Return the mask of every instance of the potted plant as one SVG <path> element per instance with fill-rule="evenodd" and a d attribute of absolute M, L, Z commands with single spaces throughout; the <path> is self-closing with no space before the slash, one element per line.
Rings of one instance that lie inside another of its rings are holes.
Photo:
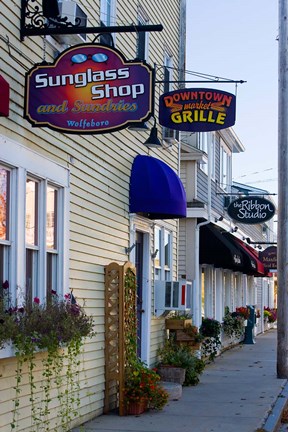
<path fill-rule="evenodd" d="M 174 312 L 170 317 L 165 320 L 165 325 L 166 329 L 173 330 L 181 330 L 192 324 L 192 319 L 191 314 L 188 314 L 184 312 Z"/>
<path fill-rule="evenodd" d="M 93 335 L 93 319 L 87 315 L 82 307 L 78 304 L 71 293 L 67 294 L 64 299 L 60 299 L 56 293 L 52 291 L 50 302 L 46 304 L 40 304 L 40 300 L 36 296 L 32 304 L 12 307 L 10 303 L 2 300 L 0 314 L 0 346 L 3 347 L 7 342 L 11 341 L 14 348 L 17 361 L 16 379 L 13 418 L 11 425 L 14 429 L 17 422 L 17 412 L 20 408 L 20 393 L 24 369 L 28 372 L 32 424 L 37 429 L 41 423 L 49 430 L 49 420 L 52 386 L 56 387 L 57 396 L 59 403 L 59 413 L 62 428 L 66 430 L 72 418 L 77 415 L 78 399 L 79 356 L 84 338 Z M 36 382 L 34 370 L 36 363 L 36 357 L 39 351 L 43 351 L 39 359 L 42 364 L 42 381 L 41 386 Z"/>
<path fill-rule="evenodd" d="M 247 321 L 249 317 L 250 313 L 250 312 L 249 308 L 243 306 L 241 307 L 237 307 L 235 313 L 239 316 L 243 318 L 244 322 L 244 326 L 247 326 Z"/>
<path fill-rule="evenodd" d="M 157 368 L 157 370 L 163 381 L 170 381 L 177 382 L 186 386 L 195 385 L 199 382 L 199 376 L 203 371 L 205 366 L 204 362 L 196 357 L 188 346 L 179 346 L 173 338 L 166 341 L 162 348 L 158 349 L 159 362 Z"/>
<path fill-rule="evenodd" d="M 264 317 L 266 316 L 269 323 L 274 323 L 277 319 L 277 310 L 276 308 L 264 307 Z"/>
<path fill-rule="evenodd" d="M 139 360 L 137 360 L 125 368 L 125 378 L 124 397 L 125 411 L 127 415 L 138 415 L 149 409 L 161 410 L 165 405 L 168 402 L 169 396 L 168 392 L 160 385 L 160 377 L 155 370 L 151 370 L 143 363 Z"/>
<path fill-rule="evenodd" d="M 207 357 L 211 360 L 215 360 L 214 359 L 218 352 L 218 350 L 221 345 L 221 338 L 220 340 L 221 332 L 222 327 L 220 322 L 215 319 L 211 318 L 202 318 L 202 323 L 200 327 L 199 331 L 204 338 L 202 343 L 202 347 L 203 357 Z"/>
<path fill-rule="evenodd" d="M 228 307 L 226 307 L 225 310 L 225 314 L 223 320 L 223 330 L 226 335 L 231 338 L 235 338 L 239 339 L 240 337 L 244 335 L 244 319 L 236 313 L 237 314 L 233 313 L 230 312 Z"/>

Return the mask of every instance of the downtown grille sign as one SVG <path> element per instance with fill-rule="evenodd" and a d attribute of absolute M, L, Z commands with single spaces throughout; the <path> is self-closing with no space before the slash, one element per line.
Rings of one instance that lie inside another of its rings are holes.
<path fill-rule="evenodd" d="M 153 106 L 152 90 L 153 70 L 149 65 L 142 61 L 129 61 L 125 59 L 122 53 L 113 47 L 97 44 L 82 44 L 69 48 L 61 53 L 53 64 L 45 64 L 35 65 L 26 75 L 24 116 L 34 127 L 47 127 L 65 133 L 88 134 L 102 134 L 122 129 L 134 123 L 143 122 L 150 118 Z"/>
<path fill-rule="evenodd" d="M 236 99 L 235 95 L 220 90 L 200 88 L 186 88 L 168 92 L 160 96 L 159 103 L 159 122 L 162 126 L 180 131 L 201 132 L 208 132 L 227 128 L 235 125 Z"/>

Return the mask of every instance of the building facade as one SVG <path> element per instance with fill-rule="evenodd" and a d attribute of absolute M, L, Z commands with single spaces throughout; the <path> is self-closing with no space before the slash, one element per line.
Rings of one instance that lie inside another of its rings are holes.
<path fill-rule="evenodd" d="M 257 243 L 270 244 L 275 242 L 273 219 L 263 223 L 250 224 L 238 222 L 232 219 L 227 211 L 229 204 L 240 197 L 252 195 L 259 197 L 270 195 L 267 191 L 262 190 L 232 182 L 232 154 L 237 158 L 237 153 L 244 151 L 244 147 L 232 128 L 228 128 L 221 131 L 195 134 L 184 133 L 181 150 L 181 177 L 187 193 L 187 219 L 180 220 L 179 255 L 179 277 L 192 281 L 194 285 L 193 292 L 193 318 L 196 325 L 201 325 L 202 317 L 215 318 L 222 323 L 227 306 L 232 313 L 238 307 L 251 305 L 260 310 L 261 317 L 256 332 L 263 331 L 263 311 L 265 306 L 275 307 L 274 294 L 274 281 L 272 275 L 265 271 L 259 256 L 259 250 L 255 248 Z"/>
<path fill-rule="evenodd" d="M 23 116 L 25 101 L 25 76 L 36 64 L 49 65 L 66 49 L 80 43 L 101 43 L 120 51 L 128 62 L 135 59 L 146 62 L 156 72 L 153 87 L 153 113 L 157 119 L 159 95 L 167 88 L 176 88 L 183 75 L 185 52 L 185 1 L 136 1 L 112 0 L 69 2 L 61 2 L 62 13 L 68 13 L 66 7 L 73 7 L 73 20 L 77 9 L 80 18 L 87 17 L 87 26 L 112 26 L 161 24 L 164 30 L 157 32 L 115 32 L 111 36 L 104 32 L 100 34 L 31 36 L 20 37 L 20 29 L 23 24 L 23 10 L 27 1 L 1 2 L 1 77 L 10 87 L 8 115 L 2 111 L 0 130 L 1 221 L 0 250 L 0 273 L 3 282 L 8 280 L 10 300 L 19 307 L 37 296 L 43 304 L 52 290 L 60 296 L 72 291 L 79 304 L 85 305 L 85 311 L 94 318 L 96 335 L 85 343 L 83 355 L 83 369 L 79 378 L 80 399 L 79 412 L 73 422 L 74 426 L 103 413 L 105 377 L 105 330 L 104 289 L 105 267 L 112 262 L 123 264 L 129 260 L 136 266 L 139 307 L 138 352 L 141 359 L 149 365 L 155 363 L 157 350 L 163 338 L 164 318 L 155 315 L 154 296 L 154 280 L 174 280 L 178 273 L 178 232 L 179 218 L 185 216 L 186 210 L 185 192 L 178 176 L 180 163 L 178 142 L 166 131 L 157 126 L 161 144 L 159 148 L 148 147 L 145 143 L 155 122 L 153 118 L 147 120 L 148 131 L 140 132 L 135 127 L 99 134 L 64 133 L 49 127 L 33 127 Z M 0 424 L 2 432 L 10 430 L 16 362 L 14 353 L 7 348 L 0 351 L 1 399 Z M 28 374 L 22 383 L 20 403 L 26 408 L 19 411 L 18 430 L 30 432 L 31 414 L 27 385 Z M 179 190 L 175 209 L 173 198 L 160 183 L 166 175 L 171 179 Z M 57 423 L 56 410 L 51 410 L 51 424 Z M 146 191 L 149 187 L 148 202 L 141 208 Z M 29 7 L 36 6 L 30 0 Z M 155 174 L 149 179 L 152 170 Z"/>

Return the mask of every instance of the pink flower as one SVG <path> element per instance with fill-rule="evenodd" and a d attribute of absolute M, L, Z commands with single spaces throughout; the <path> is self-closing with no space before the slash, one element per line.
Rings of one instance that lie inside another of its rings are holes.
<path fill-rule="evenodd" d="M 33 299 L 34 303 L 39 304 L 40 304 L 40 299 L 38 297 L 34 297 L 34 301 Z"/>

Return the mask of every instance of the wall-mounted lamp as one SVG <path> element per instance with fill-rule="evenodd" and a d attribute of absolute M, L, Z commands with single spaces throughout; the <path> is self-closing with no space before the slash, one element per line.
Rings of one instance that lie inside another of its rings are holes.
<path fill-rule="evenodd" d="M 219 222 L 217 221 L 222 221 L 224 218 L 222 215 L 217 218 L 215 218 L 215 223 Z"/>
<path fill-rule="evenodd" d="M 235 227 L 231 229 L 231 233 L 237 232 L 238 231 L 238 227 L 236 225 Z"/>
<path fill-rule="evenodd" d="M 157 255 L 159 250 L 157 249 L 152 253 L 151 254 L 151 258 L 154 259 L 155 259 Z"/>
<path fill-rule="evenodd" d="M 134 248 L 136 245 L 136 243 L 133 244 L 129 247 L 125 247 L 125 252 L 127 255 L 131 253 L 131 252 Z"/>
<path fill-rule="evenodd" d="M 154 124 L 150 132 L 150 134 L 148 138 L 145 142 L 144 145 L 145 145 L 149 148 L 153 148 L 162 147 L 162 144 L 157 135 L 158 131 L 156 125 L 156 119 L 154 116 Z"/>

